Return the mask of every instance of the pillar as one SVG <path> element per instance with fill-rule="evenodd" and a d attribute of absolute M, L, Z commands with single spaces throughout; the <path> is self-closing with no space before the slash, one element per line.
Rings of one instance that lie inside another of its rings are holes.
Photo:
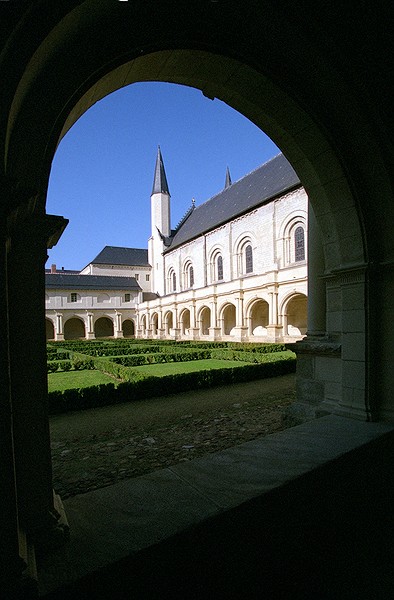
<path fill-rule="evenodd" d="M 176 304 L 173 311 L 173 329 L 175 341 L 179 339 L 181 334 L 181 330 L 179 326 L 178 315 L 178 308 Z"/>
<path fill-rule="evenodd" d="M 0 282 L 1 287 L 0 294 L 0 337 L 1 341 L 0 348 L 0 485 L 3 492 L 2 495 L 0 515 L 0 578 L 4 597 L 14 597 L 19 586 L 25 565 L 20 555 L 19 547 L 18 518 L 15 471 L 15 465 L 10 375 L 9 370 L 9 343 L 7 277 L 7 237 L 5 229 L 5 217 L 0 220 Z"/>
<path fill-rule="evenodd" d="M 211 316 L 211 321 L 209 329 L 209 337 L 214 341 L 220 339 L 221 335 L 221 330 L 218 323 L 217 314 L 217 301 L 215 296 L 213 303 L 212 301 L 211 304 L 211 311 L 210 318 Z"/>
<path fill-rule="evenodd" d="M 91 339 L 95 339 L 94 326 L 94 317 L 93 313 L 87 313 L 86 332 L 86 339 L 90 340 Z"/>
<path fill-rule="evenodd" d="M 276 288 L 273 291 L 269 292 L 270 299 L 269 306 L 269 317 L 268 319 L 269 323 L 266 328 L 267 330 L 267 335 L 271 338 L 273 342 L 277 341 L 280 338 L 281 330 L 282 329 L 278 322 L 278 292 Z"/>
<path fill-rule="evenodd" d="M 288 418 L 289 424 L 297 424 L 314 418 L 327 412 L 331 412 L 331 408 L 324 409 L 327 373 L 329 374 L 330 388 L 341 386 L 341 368 L 340 345 L 326 340 L 326 295 L 324 275 L 325 265 L 324 256 L 320 232 L 313 209 L 309 202 L 308 209 L 308 316 L 307 337 L 295 344 L 295 351 L 297 355 L 297 402 L 288 410 Z"/>
<path fill-rule="evenodd" d="M 19 521 L 21 526 L 35 542 L 42 545 L 58 543 L 65 532 L 58 525 L 60 516 L 54 506 L 47 398 L 46 346 L 45 325 L 45 275 L 44 268 L 47 255 L 46 251 L 50 227 L 58 227 L 62 218 L 31 214 L 23 219 L 13 223 L 10 238 L 7 273 L 9 305 L 9 336 L 10 380 L 13 417 L 13 433 L 15 453 L 15 468 Z M 25 317 L 27 304 L 29 308 L 28 317 Z"/>
<path fill-rule="evenodd" d="M 199 338 L 199 330 L 198 325 L 196 319 L 196 303 L 194 299 L 193 299 L 191 308 L 190 309 L 190 323 L 189 334 L 191 338 L 191 339 L 196 340 Z"/>
<path fill-rule="evenodd" d="M 247 337 L 247 332 L 248 334 L 247 328 L 244 324 L 244 300 L 242 291 L 237 299 L 236 297 L 236 328 L 235 326 L 236 334 L 235 339 L 240 341 L 244 341 Z"/>
<path fill-rule="evenodd" d="M 320 233 L 314 212 L 310 202 L 308 208 L 308 320 L 307 337 L 320 337 L 325 335 L 326 331 L 326 294 L 324 276 L 325 265 L 324 256 Z"/>
<path fill-rule="evenodd" d="M 118 313 L 115 313 L 115 318 L 114 337 L 117 338 L 123 338 L 122 321 L 122 317 L 121 313 L 116 312 Z"/>
<path fill-rule="evenodd" d="M 63 315 L 61 314 L 57 314 L 56 317 L 56 338 L 54 338 L 58 341 L 62 341 L 64 340 L 63 321 Z"/>

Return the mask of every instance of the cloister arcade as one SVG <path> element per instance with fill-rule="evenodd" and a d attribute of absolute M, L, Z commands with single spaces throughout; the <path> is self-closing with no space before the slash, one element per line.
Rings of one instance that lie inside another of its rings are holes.
<path fill-rule="evenodd" d="M 178 303 L 165 308 L 158 307 L 152 302 L 156 308 L 137 315 L 135 337 L 142 338 L 173 339 L 184 340 L 196 339 L 209 341 L 230 339 L 234 341 L 254 341 L 258 342 L 293 341 L 301 338 L 306 334 L 307 302 L 306 295 L 300 292 L 294 292 L 282 301 L 278 311 L 277 307 L 278 301 L 272 302 L 268 294 L 266 299 L 255 297 L 247 303 L 238 296 L 227 299 L 217 299 L 207 305 L 203 300 L 192 303 Z"/>
<path fill-rule="evenodd" d="M 302 472 L 269 494 L 262 493 L 244 506 L 232 506 L 227 515 L 212 512 L 200 537 L 183 532 L 190 540 L 182 557 L 185 574 L 196 573 L 194 557 L 200 552 L 200 566 L 210 566 L 212 590 L 231 594 L 231 582 L 245 586 L 245 593 L 270 589 L 273 596 L 291 597 L 294 573 L 299 575 L 299 597 L 317 598 L 322 576 L 330 599 L 339 579 L 347 598 L 392 598 L 392 538 L 389 517 L 393 501 L 392 460 L 394 409 L 393 335 L 394 243 L 392 78 L 392 2 L 344 3 L 234 2 L 156 2 L 154 11 L 144 11 L 142 3 L 83 0 L 58 3 L 50 10 L 39 0 L 17 2 L 0 2 L 6 14 L 1 26 L 0 187 L 2 193 L 0 326 L 1 444 L 0 458 L 2 495 L 1 528 L 2 588 L 3 597 L 21 597 L 27 566 L 35 550 L 47 555 L 65 537 L 53 491 L 47 400 L 44 267 L 47 248 L 55 245 L 67 222 L 45 212 L 45 202 L 52 159 L 59 140 L 91 105 L 119 87 L 139 81 L 158 80 L 198 87 L 208 98 L 219 98 L 251 120 L 276 142 L 293 166 L 310 198 L 308 233 L 308 321 L 306 338 L 297 345 L 297 413 L 316 434 L 315 447 L 322 447 L 317 432 L 322 430 L 341 447 L 350 442 L 340 458 Z M 154 553 L 145 552 L 140 589 L 147 590 L 158 562 L 166 566 L 164 584 L 179 584 L 183 573 L 174 559 L 166 561 L 169 547 L 165 540 L 155 544 Z M 113 571 L 101 565 L 89 581 L 99 596 L 104 581 L 114 598 L 115 583 L 135 588 L 142 561 L 134 564 L 133 578 L 117 556 Z M 297 499 L 314 509 L 305 515 L 294 554 L 283 552 L 299 514 L 290 512 Z M 290 326 L 304 328 L 296 314 L 302 299 L 289 298 L 287 304 L 279 303 L 278 320 L 267 325 L 276 328 L 286 307 Z M 276 563 L 278 578 L 264 570 L 262 557 L 284 557 Z M 166 335 L 178 324 L 177 316 L 163 306 Z M 278 536 L 266 537 L 268 515 L 277 515 Z M 202 567 L 192 580 L 195 585 L 209 584 Z M 222 307 L 209 306 L 212 323 L 223 314 Z M 112 534 L 103 526 L 100 541 L 103 547 Z M 184 577 L 183 582 L 186 597 L 196 591 Z M 207 330 L 207 309 L 202 305 L 199 310 Z M 29 299 L 29 328 L 22 318 Z M 57 564 L 59 572 L 67 572 L 66 560 Z"/>

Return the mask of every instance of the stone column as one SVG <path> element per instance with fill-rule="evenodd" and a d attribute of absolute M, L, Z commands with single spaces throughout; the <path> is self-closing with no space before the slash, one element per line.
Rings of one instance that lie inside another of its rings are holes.
<path fill-rule="evenodd" d="M 189 334 L 191 338 L 191 339 L 196 340 L 199 338 L 199 330 L 198 326 L 196 322 L 196 304 L 194 299 L 193 298 L 192 305 L 190 311 L 190 323 Z"/>
<path fill-rule="evenodd" d="M 63 315 L 61 314 L 57 314 L 56 317 L 56 340 L 58 341 L 62 341 L 64 340 L 63 321 Z"/>
<path fill-rule="evenodd" d="M 157 337 L 160 339 L 165 339 L 165 329 L 163 326 L 163 313 L 161 307 L 160 310 L 158 312 L 158 322 Z"/>
<path fill-rule="evenodd" d="M 247 336 L 247 328 L 244 324 L 244 300 L 242 291 L 237 299 L 236 297 L 236 328 L 235 326 L 236 334 L 235 338 L 239 341 L 244 341 Z"/>
<path fill-rule="evenodd" d="M 95 339 L 94 327 L 93 318 L 93 313 L 87 313 L 87 317 L 86 334 L 86 339 L 90 340 L 91 339 Z"/>
<path fill-rule="evenodd" d="M 209 329 L 209 335 L 210 339 L 214 341 L 220 338 L 221 332 L 218 322 L 217 315 L 217 302 L 216 297 L 212 303 L 211 301 L 211 321 Z"/>
<path fill-rule="evenodd" d="M 295 424 L 315 418 L 318 414 L 325 414 L 321 407 L 325 399 L 326 378 L 324 374 L 329 373 L 330 385 L 334 383 L 340 386 L 341 370 L 341 348 L 339 344 L 329 342 L 326 338 L 326 284 L 324 278 L 325 263 L 320 231 L 310 202 L 308 208 L 308 318 L 307 337 L 295 344 L 295 351 L 297 355 L 297 401 L 288 411 L 289 423 Z"/>
<path fill-rule="evenodd" d="M 11 231 L 7 272 L 10 313 L 9 323 L 11 396 L 13 415 L 13 429 L 15 453 L 15 467 L 20 524 L 36 542 L 42 545 L 59 542 L 64 533 L 58 526 L 59 515 L 54 506 L 47 398 L 46 346 L 45 325 L 45 278 L 44 267 L 47 256 L 46 250 L 51 227 L 59 227 L 63 218 L 32 214 L 22 220 L 15 218 Z M 26 318 L 26 305 L 30 309 Z"/>
<path fill-rule="evenodd" d="M 1 533 L 0 544 L 0 560 L 6 567 L 7 573 L 3 580 L 3 587 L 4 598 L 8 597 L 13 598 L 17 591 L 25 564 L 20 556 L 19 545 L 17 497 L 16 492 L 14 445 L 9 364 L 8 296 L 7 291 L 7 254 L 6 250 L 7 238 L 5 227 L 6 218 L 3 214 L 0 223 L 0 283 L 1 287 L 0 294 L 0 384 L 0 483 L 2 491 L 0 517 L 0 529 Z"/>
<path fill-rule="evenodd" d="M 313 209 L 309 202 L 308 209 L 308 325 L 307 334 L 308 338 L 325 336 L 326 330 L 326 290 L 324 278 L 325 264 L 320 232 Z"/>
<path fill-rule="evenodd" d="M 179 326 L 178 317 L 178 307 L 176 306 L 174 307 L 173 316 L 173 329 L 175 341 L 179 339 L 181 334 L 181 330 Z"/>
<path fill-rule="evenodd" d="M 122 321 L 122 316 L 120 313 L 116 312 L 115 316 L 115 320 L 114 337 L 117 338 L 123 338 Z"/>
<path fill-rule="evenodd" d="M 278 293 L 276 289 L 272 290 L 274 291 L 269 292 L 270 297 L 269 310 L 269 323 L 266 328 L 268 336 L 270 336 L 274 342 L 278 340 L 279 334 L 281 328 L 278 323 Z"/>
<path fill-rule="evenodd" d="M 152 334 L 151 315 L 149 308 L 146 315 L 146 326 L 145 335 L 147 339 L 151 339 L 152 338 Z"/>

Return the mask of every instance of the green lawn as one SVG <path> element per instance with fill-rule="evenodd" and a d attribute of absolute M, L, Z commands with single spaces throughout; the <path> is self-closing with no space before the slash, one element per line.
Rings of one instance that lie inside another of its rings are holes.
<path fill-rule="evenodd" d="M 179 373 L 199 371 L 204 370 L 221 369 L 226 368 L 239 367 L 248 363 L 238 361 L 226 360 L 207 359 L 203 360 L 196 360 L 185 362 L 176 362 L 137 366 L 139 367 L 133 367 L 134 370 L 150 375 L 157 376 L 161 376 Z"/>
<path fill-rule="evenodd" d="M 57 390 L 60 391 L 67 389 L 87 387 L 105 383 L 115 383 L 115 379 L 98 371 L 92 370 L 83 370 L 79 371 L 57 372 L 48 374 L 48 388 L 49 392 Z"/>

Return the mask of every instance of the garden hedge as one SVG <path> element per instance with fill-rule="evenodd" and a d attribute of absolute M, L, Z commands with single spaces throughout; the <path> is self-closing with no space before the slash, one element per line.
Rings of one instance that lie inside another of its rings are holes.
<path fill-rule="evenodd" d="M 166 395 L 174 394 L 195 389 L 200 389 L 282 375 L 295 371 L 296 361 L 295 357 L 290 354 L 286 357 L 279 355 L 272 354 L 264 363 L 248 364 L 232 368 L 208 370 L 186 373 L 173 374 L 161 377 L 148 376 L 132 369 L 112 362 L 100 359 L 95 359 L 95 365 L 101 360 L 101 366 L 113 370 L 113 374 L 125 381 L 117 385 L 110 383 L 85 388 L 51 392 L 48 394 L 49 414 L 55 414 L 75 410 L 79 410 L 154 397 L 158 395 L 158 390 L 165 390 Z"/>

